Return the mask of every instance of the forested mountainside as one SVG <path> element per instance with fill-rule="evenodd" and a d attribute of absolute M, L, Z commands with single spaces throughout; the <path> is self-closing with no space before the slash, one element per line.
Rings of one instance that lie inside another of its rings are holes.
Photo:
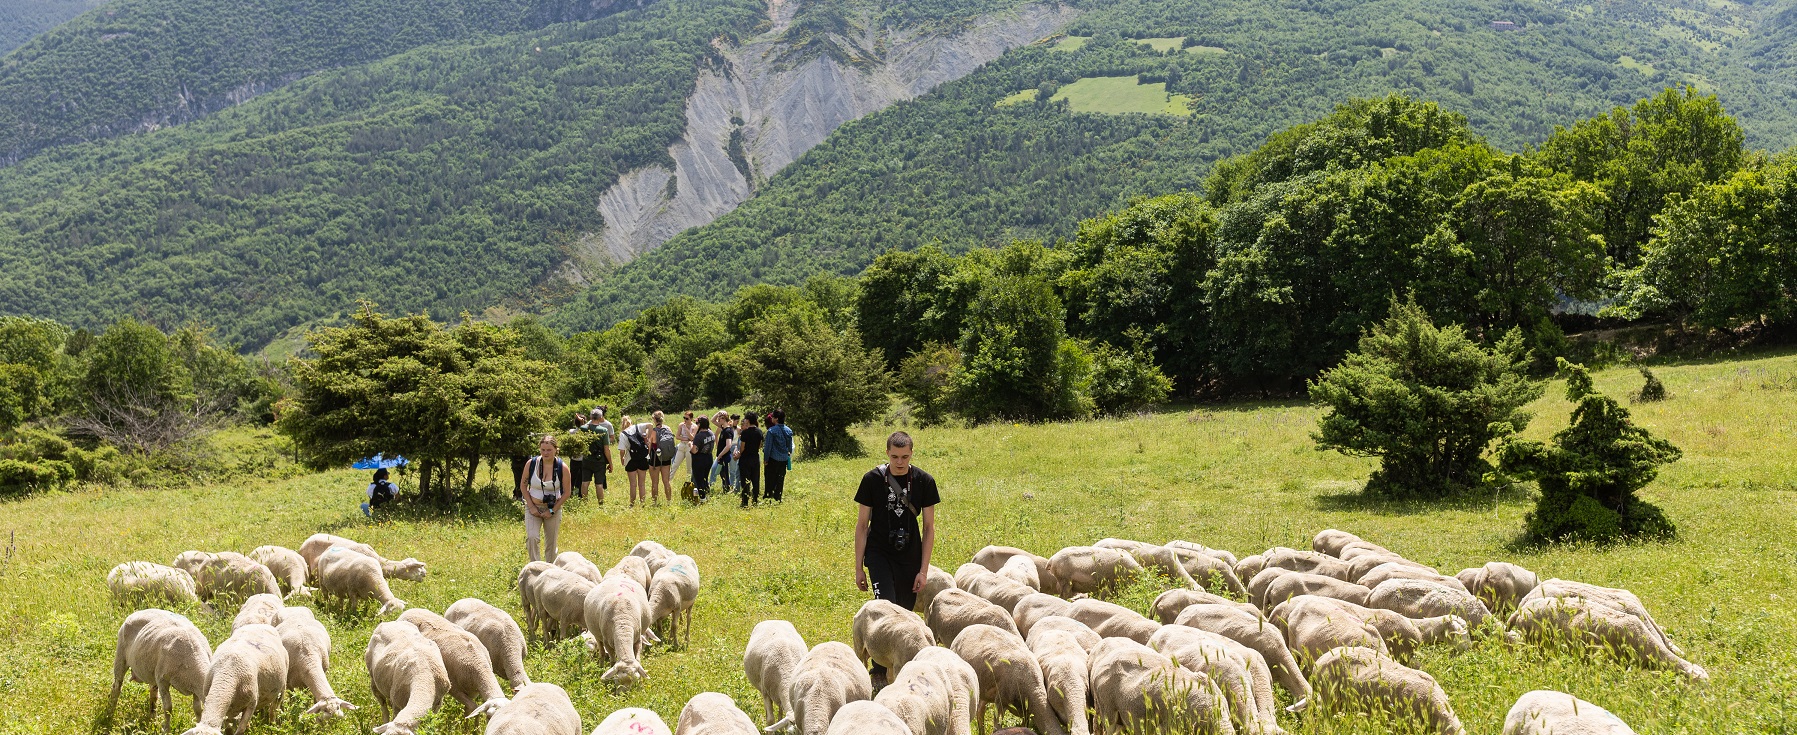
<path fill-rule="evenodd" d="M 1345 99 L 1396 92 L 1436 101 L 1467 116 L 1473 130 L 1501 148 L 1517 151 L 1542 140 L 1555 128 L 1683 83 L 1717 94 L 1746 127 L 1750 145 L 1783 150 L 1797 137 L 1797 78 L 1791 75 L 1789 39 L 1797 12 L 1790 3 L 1539 3 L 1508 0 L 1454 0 L 1450 2 L 1319 0 L 1126 0 L 1095 5 L 1058 38 L 1015 51 L 967 78 L 848 126 L 775 178 L 743 206 L 705 227 L 686 232 L 606 278 L 555 317 L 567 329 L 603 326 L 677 293 L 715 300 L 750 282 L 796 283 L 818 272 L 856 273 L 884 250 L 938 242 L 954 250 L 1016 238 L 1067 238 L 1080 221 L 1144 195 L 1198 189 L 1210 161 L 1253 148 L 1279 128 L 1321 115 Z M 1084 112 L 1068 84 L 1116 76 L 1165 85 L 1164 94 L 1186 96 L 1191 113 L 1123 115 Z M 1516 30 L 1496 30 L 1495 20 L 1514 22 Z"/>
<path fill-rule="evenodd" d="M 0 0 L 0 55 L 10 51 L 35 36 L 51 29 L 100 4 L 101 0 Z"/>

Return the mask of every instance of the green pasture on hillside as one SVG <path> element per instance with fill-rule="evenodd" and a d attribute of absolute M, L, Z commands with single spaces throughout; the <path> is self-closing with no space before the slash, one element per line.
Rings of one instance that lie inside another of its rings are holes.
<path fill-rule="evenodd" d="M 1520 694 L 1536 688 L 1562 689 L 1611 709 L 1644 735 L 1797 732 L 1797 415 L 1797 356 L 1772 357 L 1659 368 L 1671 399 L 1632 408 L 1640 421 L 1679 445 L 1686 455 L 1644 492 L 1681 527 L 1678 541 L 1611 548 L 1511 549 L 1530 500 L 1515 490 L 1439 504 L 1385 504 L 1356 494 L 1372 463 L 1314 450 L 1309 438 L 1319 411 L 1300 403 L 1245 403 L 1183 408 L 1119 420 L 916 430 L 918 464 L 939 477 L 943 496 L 936 564 L 951 571 L 987 543 L 1017 545 L 1042 553 L 1111 536 L 1160 542 L 1179 537 L 1247 555 L 1275 545 L 1304 547 L 1319 528 L 1343 528 L 1450 573 L 1491 560 L 1515 561 L 1541 574 L 1633 589 L 1713 681 L 1697 686 L 1667 673 L 1485 641 L 1469 651 L 1427 650 L 1418 664 L 1440 680 L 1471 734 L 1498 735 L 1505 712 Z M 116 628 L 127 613 L 110 605 L 103 579 L 111 566 L 127 560 L 169 561 L 186 549 L 246 551 L 265 543 L 296 546 L 311 533 L 332 532 L 364 541 L 393 557 L 414 556 L 429 562 L 427 581 L 393 583 L 397 596 L 439 612 L 460 597 L 477 596 L 519 614 L 512 581 L 525 559 L 519 513 L 496 485 L 451 516 L 401 510 L 396 519 L 369 523 L 356 509 L 367 475 L 345 470 L 278 481 L 241 475 L 182 490 L 89 489 L 0 503 L 0 733 L 150 732 L 143 685 L 129 684 L 114 716 L 105 717 Z M 530 651 L 531 677 L 567 687 L 589 731 L 610 711 L 628 705 L 649 706 L 672 725 L 687 699 L 707 689 L 727 693 L 751 713 L 760 707 L 741 670 L 741 651 L 756 621 L 790 619 L 810 643 L 849 639 L 851 616 L 867 596 L 854 590 L 850 548 L 855 480 L 876 460 L 866 457 L 798 463 L 785 505 L 741 510 L 730 500 L 697 507 L 626 509 L 615 494 L 606 504 L 576 503 L 563 528 L 562 549 L 579 550 L 606 567 L 641 539 L 655 539 L 696 558 L 703 579 L 690 650 L 654 648 L 644 658 L 651 677 L 629 693 L 607 690 L 597 679 L 602 670 L 575 642 Z M 363 707 L 354 717 L 328 727 L 297 718 L 308 704 L 303 694 L 289 697 L 277 723 L 253 725 L 251 733 L 365 733 L 379 723 L 361 657 L 375 620 L 371 608 L 359 614 L 320 611 L 336 642 L 330 677 L 340 694 Z M 1367 719 L 1282 715 L 1281 725 L 1296 733 L 1379 733 L 1387 730 Z M 1568 408 L 1555 387 L 1537 405 L 1530 436 L 1545 437 L 1565 424 Z M 425 723 L 424 733 L 480 733 L 452 701 Z M 1599 372 L 1598 387 L 1619 396 L 1641 385 L 1633 368 Z M 215 644 L 226 636 L 231 618 L 188 611 Z M 1140 609 L 1158 588 L 1145 583 L 1119 598 Z M 176 733 L 192 724 L 187 701 L 176 699 Z M 891 428 L 868 425 L 858 435 L 871 446 Z"/>
<path fill-rule="evenodd" d="M 1148 38 L 1135 39 L 1135 42 L 1146 46 L 1157 52 L 1166 52 L 1179 49 L 1185 38 L 1183 35 L 1176 37 Z"/>
<path fill-rule="evenodd" d="M 1165 83 L 1140 84 L 1135 76 L 1083 78 L 1062 87 L 1051 97 L 1051 101 L 1068 100 L 1072 111 L 1111 114 L 1141 113 L 1148 114 L 1190 115 L 1189 95 L 1168 95 Z"/>
<path fill-rule="evenodd" d="M 1050 51 L 1067 52 L 1072 52 L 1080 50 L 1091 40 L 1091 36 L 1064 36 L 1050 47 Z"/>

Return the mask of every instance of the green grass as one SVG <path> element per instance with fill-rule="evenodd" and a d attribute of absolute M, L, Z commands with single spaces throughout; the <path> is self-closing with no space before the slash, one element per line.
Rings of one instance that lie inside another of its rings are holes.
<path fill-rule="evenodd" d="M 1001 107 L 1032 103 L 1037 99 L 1039 92 L 1037 89 L 1029 89 L 1017 92 L 1006 97 L 998 101 L 995 105 Z"/>
<path fill-rule="evenodd" d="M 1621 55 L 1616 62 L 1622 67 L 1636 71 L 1646 77 L 1652 77 L 1658 72 L 1652 64 L 1640 61 L 1628 55 Z"/>
<path fill-rule="evenodd" d="M 1157 52 L 1163 53 L 1179 49 L 1186 38 L 1183 36 L 1177 37 L 1168 37 L 1135 39 L 1136 42 L 1146 46 Z"/>
<path fill-rule="evenodd" d="M 1168 95 L 1164 83 L 1139 84 L 1136 76 L 1086 77 L 1064 86 L 1051 97 L 1051 101 L 1068 100 L 1072 111 L 1111 114 L 1141 113 L 1148 114 L 1190 115 L 1190 97 L 1185 95 Z"/>
<path fill-rule="evenodd" d="M 1060 52 L 1074 52 L 1080 50 L 1091 40 L 1091 36 L 1065 36 L 1049 47 L 1049 50 Z"/>
<path fill-rule="evenodd" d="M 1426 650 L 1419 664 L 1441 681 L 1471 734 L 1498 735 L 1504 713 L 1520 694 L 1539 687 L 1565 690 L 1610 709 L 1644 734 L 1797 732 L 1797 533 L 1797 357 L 1776 356 L 1656 369 L 1673 397 L 1662 403 L 1632 406 L 1639 420 L 1684 448 L 1685 456 L 1644 492 L 1681 527 L 1678 542 L 1599 549 L 1579 547 L 1520 552 L 1509 549 L 1530 502 L 1520 493 L 1434 505 L 1369 503 L 1355 494 L 1372 463 L 1314 450 L 1308 438 L 1319 412 L 1298 403 L 1244 403 L 1175 410 L 1123 420 L 916 430 L 919 463 L 940 478 L 943 495 L 936 565 L 952 570 L 985 544 L 1014 544 L 1043 553 L 1113 535 L 1159 542 L 1178 537 L 1249 554 L 1274 545 L 1302 546 L 1322 527 L 1348 529 L 1449 573 L 1494 559 L 1515 561 L 1544 575 L 1633 589 L 1713 681 L 1693 686 L 1664 673 L 1490 643 L 1465 653 Z M 439 612 L 459 597 L 478 596 L 517 613 L 510 581 L 524 560 L 521 524 L 506 500 L 472 501 L 459 517 L 416 516 L 372 525 L 355 510 L 365 475 L 345 470 L 274 481 L 244 475 L 181 491 L 86 489 L 0 503 L 0 548 L 16 533 L 16 548 L 0 555 L 0 693 L 6 701 L 0 733 L 148 732 L 142 685 L 130 685 L 110 728 L 101 726 L 115 631 L 125 613 L 109 606 L 103 576 L 115 563 L 138 558 L 166 563 L 186 548 L 241 551 L 269 542 L 295 547 L 309 534 L 326 530 L 366 541 L 389 555 L 424 558 L 432 573 L 424 583 L 395 582 L 396 595 Z M 854 482 L 875 460 L 863 457 L 797 464 L 785 506 L 740 511 L 731 504 L 640 510 L 577 504 L 566 522 L 562 543 L 607 566 L 639 539 L 652 538 L 696 557 L 703 579 L 690 651 L 653 650 L 644 659 L 651 678 L 630 693 L 610 692 L 597 681 L 601 669 L 572 645 L 530 651 L 531 676 L 569 689 L 588 729 L 619 706 L 647 706 L 672 724 L 687 698 L 705 690 L 726 692 L 749 712 L 759 705 L 740 669 L 740 652 L 755 621 L 791 619 L 810 643 L 849 639 L 850 617 L 865 597 L 853 589 L 850 551 Z M 290 697 L 280 720 L 254 733 L 365 733 L 378 722 L 360 658 L 375 619 L 322 613 L 336 641 L 331 677 L 340 694 L 363 706 L 357 717 L 328 728 L 298 719 L 305 696 Z M 1376 733 L 1386 731 L 1368 719 L 1282 716 L 1281 724 L 1295 733 Z M 1552 387 L 1527 434 L 1542 438 L 1565 424 L 1568 407 Z M 426 732 L 480 732 L 451 703 L 426 724 Z M 1599 371 L 1597 386 L 1617 396 L 1640 386 L 1635 370 Z M 230 619 L 191 614 L 215 644 L 226 635 Z M 191 720 L 184 700 L 175 707 L 177 733 Z M 870 445 L 890 429 L 880 426 L 859 431 Z M 1127 603 L 1145 604 L 1150 588 L 1127 596 Z"/>
<path fill-rule="evenodd" d="M 1185 53 L 1198 54 L 1226 54 L 1230 52 L 1226 49 L 1221 47 L 1201 45 L 1197 45 L 1184 48 Z"/>

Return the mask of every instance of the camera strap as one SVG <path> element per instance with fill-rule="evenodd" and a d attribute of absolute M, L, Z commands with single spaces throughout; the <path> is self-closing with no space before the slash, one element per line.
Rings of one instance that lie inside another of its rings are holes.
<path fill-rule="evenodd" d="M 895 497 L 900 500 L 913 516 L 919 515 L 916 509 L 909 500 L 909 483 L 902 489 L 892 474 L 887 464 L 882 464 L 880 468 L 880 472 L 887 482 Z"/>

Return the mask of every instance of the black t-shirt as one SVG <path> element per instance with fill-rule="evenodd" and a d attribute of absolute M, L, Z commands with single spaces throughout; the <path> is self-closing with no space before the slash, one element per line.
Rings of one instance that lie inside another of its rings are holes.
<path fill-rule="evenodd" d="M 733 427 L 725 427 L 718 433 L 717 446 L 717 456 L 719 460 L 726 461 L 729 459 L 729 448 L 728 446 L 735 437 L 736 431 Z"/>
<path fill-rule="evenodd" d="M 900 489 L 908 495 L 910 503 L 909 507 L 896 496 L 879 467 L 864 474 L 856 493 L 855 502 L 871 509 L 868 535 L 866 546 L 869 553 L 898 554 L 908 558 L 922 558 L 922 540 L 917 513 L 940 502 L 937 485 L 933 477 L 913 465 L 905 475 L 892 475 Z M 908 531 L 908 542 L 904 550 L 896 552 L 890 547 L 891 530 L 901 527 Z"/>
<path fill-rule="evenodd" d="M 692 440 L 694 448 L 694 454 L 703 456 L 710 457 L 713 449 L 712 444 L 715 438 L 713 432 L 709 429 L 702 429 L 695 432 Z"/>
<path fill-rule="evenodd" d="M 739 438 L 742 444 L 743 450 L 741 455 L 744 460 L 752 458 L 759 459 L 759 453 L 762 445 L 764 434 L 759 428 L 751 426 L 741 430 Z"/>

